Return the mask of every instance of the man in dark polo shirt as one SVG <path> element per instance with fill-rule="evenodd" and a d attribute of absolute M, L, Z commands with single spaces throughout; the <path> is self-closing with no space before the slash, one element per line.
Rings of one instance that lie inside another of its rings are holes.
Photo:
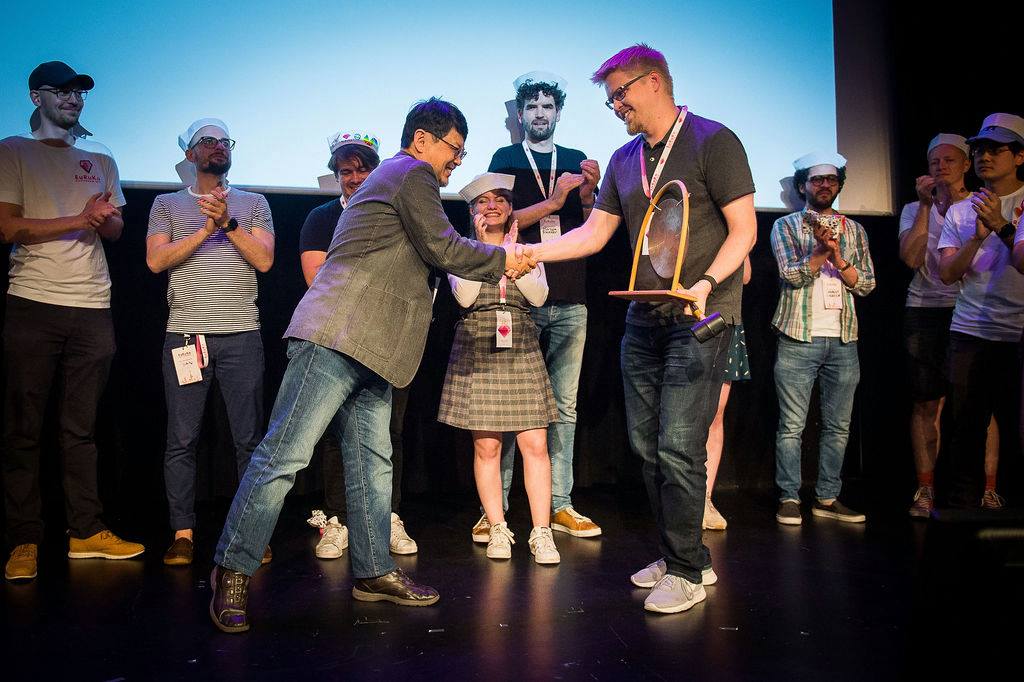
<path fill-rule="evenodd" d="M 626 124 L 628 132 L 638 136 L 612 154 L 594 209 L 582 227 L 535 247 L 535 258 L 546 262 L 586 257 L 601 249 L 623 221 L 635 246 L 650 197 L 670 180 L 683 180 L 690 195 L 689 243 L 680 281 L 705 313 L 719 312 L 730 326 L 740 321 L 741 264 L 757 238 L 752 178 L 743 146 L 733 132 L 719 123 L 691 114 L 675 104 L 668 66 L 661 53 L 641 43 L 616 53 L 595 72 L 592 81 L 603 84 L 609 97 L 606 103 Z M 729 340 L 727 332 L 700 344 L 691 333 L 696 320 L 687 307 L 676 303 L 649 304 L 633 302 L 629 308 L 620 352 L 630 444 L 643 461 L 643 474 L 659 532 L 662 557 L 630 577 L 634 585 L 653 588 L 644 605 L 647 610 L 669 614 L 685 610 L 706 598 L 704 586 L 718 580 L 711 568 L 710 553 L 700 540 L 706 485 L 706 441 L 723 379 L 722 363 Z M 646 254 L 640 258 L 636 289 L 665 289 L 670 283 L 658 276 Z"/>
<path fill-rule="evenodd" d="M 525 133 L 524 142 L 496 150 L 488 171 L 514 175 L 513 205 L 522 241 L 529 243 L 543 243 L 581 225 L 593 207 L 595 192 L 600 176 L 598 162 L 587 159 L 583 152 L 555 145 L 554 134 L 565 100 L 565 80 L 554 74 L 534 70 L 514 80 L 518 114 Z M 601 534 L 601 528 L 589 518 L 576 512 L 571 501 L 577 393 L 586 336 L 586 261 L 581 259 L 552 265 L 546 270 L 550 292 L 545 305 L 532 308 L 531 316 L 537 327 L 560 417 L 548 430 L 548 449 L 552 466 L 552 529 L 580 537 L 593 537 Z M 513 472 L 514 438 L 507 437 L 504 443 L 501 465 L 505 508 Z M 489 526 L 483 515 L 472 533 L 475 541 L 487 542 Z"/>

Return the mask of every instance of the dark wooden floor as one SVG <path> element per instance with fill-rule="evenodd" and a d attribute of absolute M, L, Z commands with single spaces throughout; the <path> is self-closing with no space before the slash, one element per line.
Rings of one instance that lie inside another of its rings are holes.
<path fill-rule="evenodd" d="M 900 513 L 879 511 L 862 527 L 806 517 L 803 527 L 779 527 L 768 493 L 724 493 L 718 496 L 730 529 L 705 535 L 719 579 L 704 602 L 687 613 L 664 616 L 643 612 L 645 591 L 631 587 L 627 577 L 657 556 L 649 510 L 639 490 L 579 492 L 576 505 L 603 525 L 606 534 L 594 540 L 555 535 L 563 560 L 558 567 L 539 567 L 530 558 L 525 500 L 514 499 L 510 523 L 517 537 L 511 562 L 490 562 L 468 536 L 476 515 L 473 499 L 408 500 L 403 511 L 407 526 L 421 548 L 418 556 L 397 558 L 399 566 L 440 591 L 443 600 L 431 609 L 353 602 L 348 560 L 318 561 L 312 553 L 318 536 L 303 523 L 308 501 L 290 500 L 274 537 L 275 560 L 253 577 L 250 594 L 251 631 L 243 635 L 221 635 L 207 619 L 208 577 L 220 510 L 209 510 L 196 566 L 169 570 L 159 562 L 167 538 L 154 532 L 144 559 L 127 561 L 66 561 L 58 537 L 43 549 L 38 580 L 24 585 L 5 583 L 1 591 L 5 679 L 145 680 L 150 679 L 554 679 L 869 680 L 908 679 L 928 666 L 943 672 L 974 658 L 979 673 L 1005 655 L 1019 660 L 1024 583 L 1021 517 L 1012 513 L 997 520 L 912 523 Z"/>

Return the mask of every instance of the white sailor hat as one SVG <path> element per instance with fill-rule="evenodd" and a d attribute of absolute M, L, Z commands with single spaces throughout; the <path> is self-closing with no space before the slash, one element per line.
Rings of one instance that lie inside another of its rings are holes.
<path fill-rule="evenodd" d="M 512 190 L 515 182 L 515 176 L 508 174 L 490 172 L 486 172 L 476 176 L 474 179 L 459 191 L 460 196 L 468 203 L 472 203 L 477 198 L 486 192 L 498 189 Z"/>
<path fill-rule="evenodd" d="M 932 150 L 941 145 L 950 145 L 962 151 L 965 155 L 969 155 L 969 146 L 965 137 L 957 134 L 945 133 L 939 133 L 929 142 L 927 154 L 930 154 Z"/>
<path fill-rule="evenodd" d="M 842 155 L 832 152 L 813 152 L 800 157 L 792 163 L 796 171 L 807 170 L 813 170 L 819 166 L 832 168 L 834 173 L 847 165 L 847 161 Z M 817 174 L 812 172 L 811 175 Z"/>
<path fill-rule="evenodd" d="M 520 76 L 513 81 L 513 87 L 517 92 L 524 85 L 532 83 L 546 83 L 554 86 L 564 93 L 567 93 L 567 80 L 559 75 L 550 72 L 542 71 L 531 71 Z"/>
<path fill-rule="evenodd" d="M 224 136 L 229 136 L 228 126 L 222 120 L 215 118 L 202 118 L 193 122 L 183 133 L 178 136 L 178 144 L 183 151 L 187 151 L 193 146 L 196 136 L 201 132 L 210 132 L 202 130 L 205 128 L 216 128 L 223 132 Z"/>
<path fill-rule="evenodd" d="M 379 141 L 376 136 L 365 132 L 353 131 L 342 131 L 334 134 L 328 140 L 329 149 L 332 154 L 339 148 L 346 145 L 357 145 L 366 146 L 372 148 L 375 152 L 379 152 Z"/>

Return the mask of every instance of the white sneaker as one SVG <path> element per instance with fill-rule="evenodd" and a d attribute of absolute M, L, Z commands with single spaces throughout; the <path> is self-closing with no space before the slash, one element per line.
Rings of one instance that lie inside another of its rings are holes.
<path fill-rule="evenodd" d="M 332 516 L 321 530 L 322 536 L 317 545 L 315 551 L 316 557 L 320 559 L 336 559 L 342 556 L 349 543 L 349 532 L 345 525 L 340 524 L 338 517 Z"/>
<path fill-rule="evenodd" d="M 536 563 L 541 564 L 556 564 L 560 563 L 560 555 L 555 545 L 550 527 L 534 527 L 531 532 L 528 543 Z"/>
<path fill-rule="evenodd" d="M 676 613 L 687 610 L 706 598 L 706 592 L 703 585 L 696 585 L 683 578 L 671 575 L 666 575 L 655 584 L 644 603 L 645 610 L 661 613 Z"/>
<path fill-rule="evenodd" d="M 667 574 L 667 565 L 663 559 L 659 559 L 632 575 L 630 579 L 635 586 L 643 588 L 651 588 Z M 711 566 L 702 570 L 702 585 L 707 586 L 714 585 L 719 579 Z"/>
<path fill-rule="evenodd" d="M 504 522 L 490 525 L 490 534 L 486 552 L 487 557 L 493 559 L 511 559 L 511 545 L 515 544 L 514 535 L 508 528 L 507 523 Z"/>
<path fill-rule="evenodd" d="M 408 555 L 417 553 L 418 547 L 415 541 L 409 536 L 405 530 L 404 523 L 396 513 L 392 512 L 391 517 L 390 544 L 390 551 L 395 554 L 404 555 Z"/>
<path fill-rule="evenodd" d="M 706 497 L 704 509 L 704 515 L 702 525 L 702 529 L 707 530 L 725 530 L 727 527 L 727 521 L 715 507 L 710 497 Z"/>

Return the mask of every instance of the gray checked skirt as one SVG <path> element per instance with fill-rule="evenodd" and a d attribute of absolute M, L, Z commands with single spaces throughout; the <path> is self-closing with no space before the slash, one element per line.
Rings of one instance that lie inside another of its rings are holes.
<path fill-rule="evenodd" d="M 495 340 L 496 314 L 494 309 L 474 311 L 458 322 L 440 402 L 438 420 L 458 428 L 481 431 L 514 432 L 547 427 L 559 417 L 547 371 L 537 338 L 536 328 L 529 315 L 510 307 L 513 319 L 513 347 L 498 349 Z"/>

